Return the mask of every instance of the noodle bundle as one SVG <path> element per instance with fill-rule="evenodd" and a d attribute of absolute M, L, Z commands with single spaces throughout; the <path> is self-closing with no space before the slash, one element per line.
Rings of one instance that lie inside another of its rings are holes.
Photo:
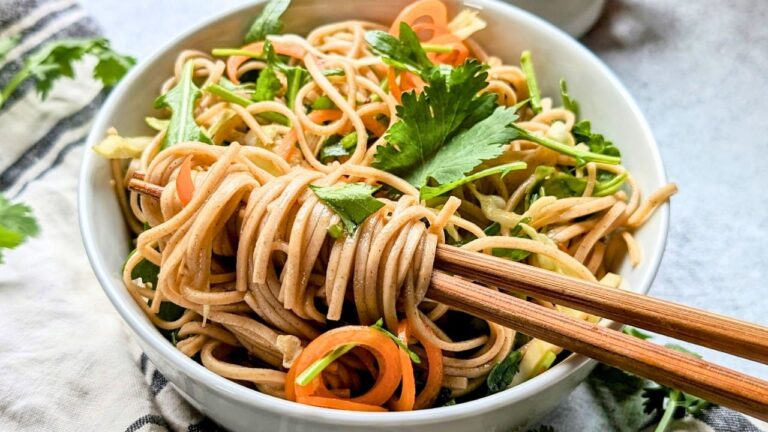
<path fill-rule="evenodd" d="M 474 12 L 464 11 L 449 21 L 442 2 L 423 0 L 406 8 L 390 28 L 363 21 L 347 21 L 321 26 L 304 37 L 291 34 L 269 36 L 238 49 L 180 52 L 172 75 L 162 87 L 158 107 L 165 107 L 165 118 L 147 119 L 158 131 L 152 138 L 122 138 L 113 131 L 97 151 L 111 158 L 118 196 L 129 226 L 136 234 L 136 250 L 127 259 L 123 272 L 124 285 L 149 318 L 182 352 L 217 374 L 277 397 L 330 408 L 374 411 L 421 409 L 474 398 L 515 385 L 545 371 L 565 355 L 561 348 L 448 308 L 426 297 L 437 245 L 447 243 L 618 288 L 623 280 L 612 272 L 627 253 L 633 266 L 642 260 L 632 233 L 677 189 L 671 184 L 642 201 L 633 175 L 609 158 L 584 160 L 572 154 L 596 155 L 592 143 L 599 142 L 612 158 L 612 144 L 577 120 L 578 110 L 537 96 L 531 72 L 489 56 L 469 38 L 486 25 Z M 515 127 L 523 134 L 502 143 L 496 156 L 485 159 L 454 186 L 424 198 L 430 187 L 444 187 L 430 178 L 420 184 L 408 173 L 381 168 L 382 148 L 392 145 L 398 122 L 408 122 L 408 109 L 430 92 L 430 82 L 408 65 L 395 67 L 367 36 L 388 33 L 408 44 L 401 22 L 411 26 L 426 54 L 414 53 L 416 65 L 445 65 L 443 71 L 480 61 L 484 85 L 477 97 L 516 113 Z M 124 189 L 134 175 L 163 188 L 159 198 Z M 528 299 L 579 318 L 596 321 L 596 317 L 536 299 Z M 144 146 L 126 162 L 118 150 L 127 142 Z M 502 362 L 518 369 L 511 382 L 494 371 Z M 186 115 L 175 101 L 184 95 L 192 102 Z M 339 204 L 318 191 L 340 193 Z M 371 193 L 352 196 L 351 187 Z"/>

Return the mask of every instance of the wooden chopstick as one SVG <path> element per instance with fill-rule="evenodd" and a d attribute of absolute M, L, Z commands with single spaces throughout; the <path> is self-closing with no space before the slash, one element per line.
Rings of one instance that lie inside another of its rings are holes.
<path fill-rule="evenodd" d="M 504 290 L 526 295 L 662 334 L 763 363 L 768 363 L 768 328 L 667 301 L 576 279 L 531 266 L 484 254 L 475 253 L 446 245 L 439 245 L 434 264 L 435 268 L 473 280 L 482 282 Z"/>
<path fill-rule="evenodd" d="M 587 312 L 613 319 L 731 353 L 741 353 L 750 346 L 764 349 L 765 341 L 758 341 L 751 345 L 743 345 L 744 341 L 733 344 L 723 344 L 703 339 L 705 334 L 717 334 L 725 339 L 725 333 L 705 327 L 709 323 L 728 322 L 732 331 L 738 331 L 746 326 L 754 337 L 764 334 L 766 330 L 758 326 L 659 300 L 595 284 L 586 283 L 554 273 L 490 256 L 466 251 L 441 244 L 437 251 L 435 267 L 427 293 L 428 298 L 554 344 L 576 353 L 581 353 L 604 363 L 768 421 L 768 383 L 758 379 L 592 323 L 576 319 L 556 311 L 470 282 L 440 271 L 445 270 L 506 289 L 565 305 Z M 161 196 L 163 188 L 141 180 L 142 174 L 129 179 L 128 188 L 157 199 Z M 670 316 L 650 315 L 655 319 L 671 325 L 658 325 L 630 308 L 638 306 L 660 308 Z M 677 316 L 681 310 L 688 316 L 685 320 Z M 690 321 L 698 323 L 698 327 L 688 327 Z M 591 302 L 593 297 L 599 299 L 595 307 Z M 626 303 L 627 296 L 635 300 Z"/>
<path fill-rule="evenodd" d="M 581 353 L 604 363 L 703 398 L 707 400 L 748 414 L 768 421 L 768 382 L 683 354 L 668 348 L 645 341 L 599 325 L 573 318 L 549 308 L 471 283 L 440 271 L 434 271 L 426 296 L 433 300 L 554 344 L 574 352 Z"/>

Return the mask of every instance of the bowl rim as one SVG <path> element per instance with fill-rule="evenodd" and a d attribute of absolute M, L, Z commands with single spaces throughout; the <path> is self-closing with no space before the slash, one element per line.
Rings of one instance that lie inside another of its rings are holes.
<path fill-rule="evenodd" d="M 89 215 L 94 201 L 89 192 L 88 184 L 97 156 L 92 152 L 86 151 L 82 162 L 78 187 L 78 219 L 82 240 L 91 266 L 102 288 L 115 308 L 136 335 L 184 375 L 192 378 L 222 396 L 239 400 L 245 405 L 273 412 L 282 416 L 307 419 L 324 424 L 344 424 L 350 426 L 363 426 L 370 425 L 395 427 L 404 423 L 415 425 L 445 422 L 471 415 L 478 415 L 496 410 L 526 398 L 560 382 L 583 368 L 595 366 L 598 362 L 580 354 L 573 354 L 543 374 L 505 391 L 452 406 L 405 412 L 372 413 L 336 410 L 305 405 L 273 397 L 240 385 L 216 374 L 184 355 L 169 343 L 152 324 L 128 305 L 134 300 L 118 291 L 126 289 L 115 282 L 109 276 L 113 269 L 109 269 L 98 254 L 95 235 Z M 599 58 L 583 45 L 552 24 L 518 7 L 495 0 L 471 0 L 471 5 L 487 10 L 502 10 L 549 33 L 568 49 L 576 51 L 596 66 L 627 103 L 642 132 L 642 139 L 647 142 L 652 162 L 656 169 L 659 184 L 666 184 L 666 174 L 657 144 L 646 119 L 632 97 L 617 77 Z M 228 20 L 268 1 L 254 0 L 248 3 L 228 9 L 196 24 L 164 44 L 134 67 L 111 93 L 97 115 L 86 141 L 86 149 L 90 148 L 101 140 L 108 125 L 107 118 L 117 107 L 117 102 L 124 97 L 129 83 L 153 65 L 164 53 L 193 35 L 218 22 Z M 660 222 L 655 248 L 647 254 L 649 265 L 639 286 L 633 287 L 643 294 L 648 292 L 660 266 L 668 236 L 670 206 L 666 202 L 656 212 Z"/>

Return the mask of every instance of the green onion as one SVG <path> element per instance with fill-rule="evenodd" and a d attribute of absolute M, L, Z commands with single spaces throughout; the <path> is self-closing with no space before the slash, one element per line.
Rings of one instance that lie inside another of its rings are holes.
<path fill-rule="evenodd" d="M 610 180 L 602 183 L 598 183 L 595 187 L 594 196 L 599 197 L 611 195 L 617 192 L 624 183 L 627 177 L 627 173 L 625 172 Z"/>
<path fill-rule="evenodd" d="M 347 344 L 337 348 L 329 354 L 321 358 L 314 362 L 295 379 L 296 384 L 303 386 L 307 385 L 332 363 L 339 358 L 351 350 L 357 345 L 353 344 Z"/>
<path fill-rule="evenodd" d="M 511 127 L 515 129 L 519 134 L 519 138 L 525 139 L 536 143 L 540 145 L 563 154 L 576 158 L 579 163 L 590 162 L 596 162 L 610 164 L 618 164 L 622 161 L 620 157 L 612 156 L 586 151 L 580 150 L 574 146 L 570 146 L 542 136 L 533 135 L 524 129 L 513 123 Z"/>
<path fill-rule="evenodd" d="M 542 108 L 541 103 L 541 96 L 535 73 L 530 51 L 527 50 L 522 53 L 520 62 L 522 70 L 525 75 L 530 97 L 530 102 L 532 110 L 537 114 L 541 112 Z"/>
<path fill-rule="evenodd" d="M 495 174 L 501 174 L 502 178 L 511 171 L 516 170 L 521 170 L 526 168 L 527 164 L 523 162 L 514 162 L 505 164 L 485 169 L 478 172 L 455 181 L 434 187 L 430 186 L 423 186 L 420 190 L 421 200 L 427 200 L 436 197 L 465 184 L 469 183 L 484 177 Z"/>
<path fill-rule="evenodd" d="M 426 52 L 441 53 L 451 53 L 453 50 L 453 48 L 449 46 L 443 45 L 424 43 L 421 44 L 422 49 Z"/>
<path fill-rule="evenodd" d="M 395 335 L 383 328 L 383 320 L 381 317 L 375 324 L 370 327 L 374 329 L 383 333 L 399 346 L 402 349 L 406 352 L 413 363 L 420 364 L 420 358 L 416 353 L 409 349 L 406 343 Z"/>
<path fill-rule="evenodd" d="M 223 100 L 228 102 L 237 104 L 246 107 L 254 102 L 237 94 L 217 84 L 208 84 L 203 90 L 216 96 Z"/>
<path fill-rule="evenodd" d="M 343 227 L 341 223 L 337 223 L 328 227 L 327 231 L 330 236 L 335 239 L 336 239 L 340 238 L 343 232 Z"/>
<path fill-rule="evenodd" d="M 216 48 L 211 51 L 212 55 L 217 57 L 240 56 L 244 56 L 260 60 L 265 60 L 266 58 L 263 53 L 260 53 L 253 51 L 241 49 L 229 48 Z"/>

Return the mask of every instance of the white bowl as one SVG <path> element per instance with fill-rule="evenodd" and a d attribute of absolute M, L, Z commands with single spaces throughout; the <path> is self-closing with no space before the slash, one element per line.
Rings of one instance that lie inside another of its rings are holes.
<path fill-rule="evenodd" d="M 595 362 L 583 356 L 574 355 L 540 376 L 504 392 L 458 405 L 411 412 L 383 413 L 364 413 L 332 410 L 296 404 L 253 391 L 212 373 L 177 350 L 158 332 L 127 293 L 120 279 L 121 266 L 129 250 L 129 238 L 111 187 L 108 161 L 87 150 L 82 167 L 79 188 L 79 220 L 84 243 L 92 266 L 105 292 L 134 333 L 138 342 L 154 364 L 194 406 L 225 427 L 237 431 L 349 431 L 364 428 L 370 431 L 387 431 L 391 430 L 429 432 L 510 430 L 530 425 L 550 410 L 589 374 Z M 558 78 L 566 77 L 572 94 L 580 101 L 583 117 L 593 120 L 593 127 L 615 141 L 643 191 L 651 191 L 665 184 L 665 175 L 657 148 L 646 121 L 629 94 L 602 62 L 572 38 L 539 18 L 507 4 L 490 0 L 470 0 L 465 6 L 479 8 L 490 26 L 475 38 L 490 52 L 513 64 L 523 49 L 531 49 L 545 95 L 557 96 Z M 260 11 L 264 2 L 259 1 L 212 18 L 165 45 L 157 53 L 134 68 L 107 100 L 95 122 L 87 143 L 88 148 L 95 145 L 111 125 L 127 135 L 149 133 L 143 122 L 164 79 L 171 73 L 173 60 L 180 50 L 190 48 L 207 50 L 216 47 L 237 46 L 250 22 Z M 389 23 L 408 0 L 298 0 L 286 14 L 286 30 L 302 33 L 320 24 L 345 19 L 361 19 Z M 636 235 L 646 258 L 635 270 L 625 263 L 620 272 L 637 292 L 647 292 L 659 265 L 667 233 L 668 208 L 664 205 Z M 460 1 L 446 0 L 454 14 L 461 5 Z"/>

